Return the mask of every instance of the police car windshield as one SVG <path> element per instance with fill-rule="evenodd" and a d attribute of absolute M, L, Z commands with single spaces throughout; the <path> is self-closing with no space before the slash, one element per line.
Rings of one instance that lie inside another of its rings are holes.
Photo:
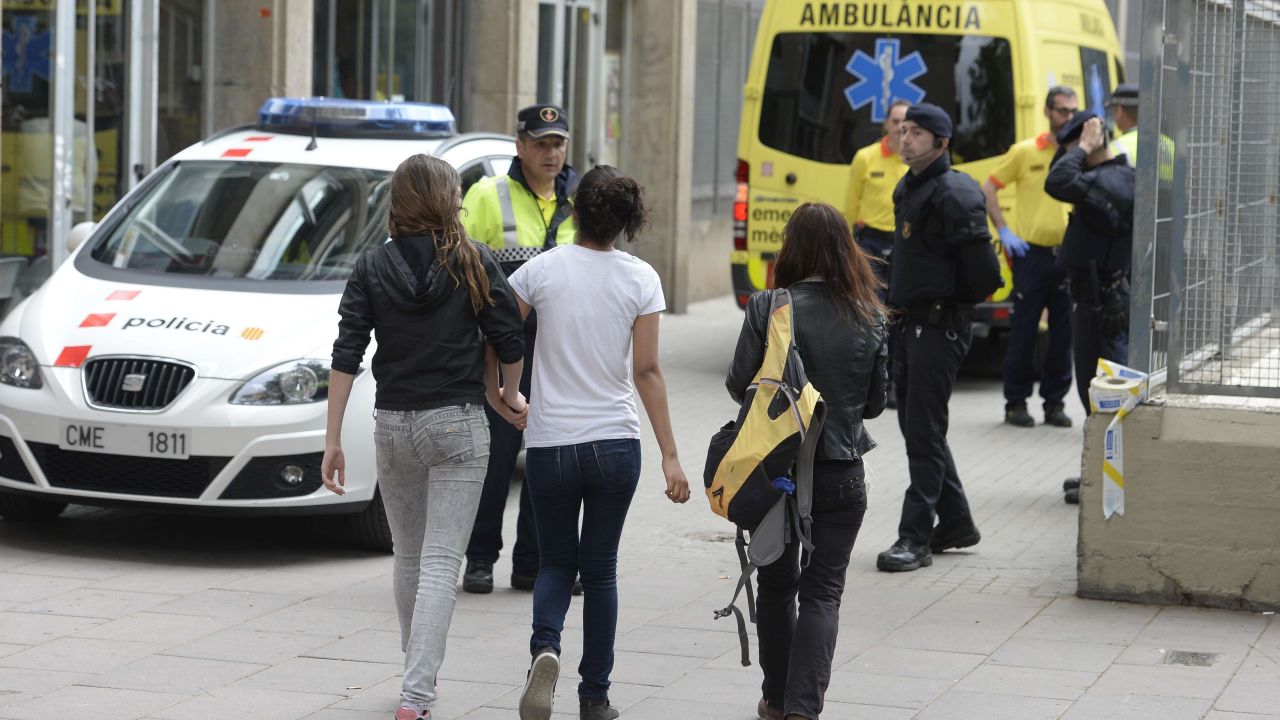
<path fill-rule="evenodd" d="M 367 169 L 271 163 L 220 161 L 180 161 L 146 190 L 129 211 L 90 251 L 92 259 L 116 268 L 159 274 L 248 280 L 323 281 L 345 280 L 363 249 L 385 239 L 389 173 Z"/>
<path fill-rule="evenodd" d="M 971 162 L 1003 154 L 1015 140 L 1015 104 L 1010 43 L 1001 38 L 967 35 L 794 32 L 777 34 L 772 46 L 765 86 L 759 128 L 760 141 L 771 148 L 810 160 L 835 164 L 849 164 L 858 149 L 877 141 L 890 104 L 897 99 L 932 102 L 948 110 L 956 122 L 952 151 L 955 162 Z"/>

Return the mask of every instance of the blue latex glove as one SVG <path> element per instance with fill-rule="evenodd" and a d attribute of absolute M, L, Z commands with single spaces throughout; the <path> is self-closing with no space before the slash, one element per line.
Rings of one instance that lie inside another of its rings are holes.
<path fill-rule="evenodd" d="M 1022 239 L 1007 226 L 999 229 L 999 237 L 1004 248 L 1014 257 L 1023 257 L 1028 251 L 1028 243 Z"/>
<path fill-rule="evenodd" d="M 784 476 L 774 479 L 771 484 L 775 489 L 790 495 L 794 495 L 796 487 L 790 478 Z"/>

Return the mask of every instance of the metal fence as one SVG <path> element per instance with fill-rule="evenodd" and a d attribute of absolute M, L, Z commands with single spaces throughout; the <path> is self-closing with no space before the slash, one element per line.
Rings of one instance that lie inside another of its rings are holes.
<path fill-rule="evenodd" d="M 1138 199 L 1135 223 L 1130 364 L 1153 373 L 1167 372 L 1168 388 L 1173 392 L 1280 397 L 1280 287 L 1277 258 L 1280 241 L 1280 1 L 1145 0 L 1140 85 Z M 1159 144 L 1166 137 L 1174 144 L 1172 168 L 1161 168 Z"/>

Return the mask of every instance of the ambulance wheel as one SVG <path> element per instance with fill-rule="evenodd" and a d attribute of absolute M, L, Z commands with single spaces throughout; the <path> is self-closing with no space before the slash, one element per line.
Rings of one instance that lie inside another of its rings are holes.
<path fill-rule="evenodd" d="M 35 522 L 51 520 L 59 516 L 68 507 L 66 503 L 58 502 L 10 493 L 0 492 L 0 517 L 13 522 Z"/>
<path fill-rule="evenodd" d="M 393 547 L 391 533 L 380 492 L 376 488 L 374 498 L 367 507 L 359 513 L 351 516 L 348 520 L 350 533 L 353 544 L 360 548 L 377 552 L 390 553 Z"/>

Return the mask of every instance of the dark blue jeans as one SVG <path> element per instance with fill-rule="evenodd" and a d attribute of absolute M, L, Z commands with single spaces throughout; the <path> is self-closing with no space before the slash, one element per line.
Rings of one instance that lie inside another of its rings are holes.
<path fill-rule="evenodd" d="M 1055 253 L 1049 248 L 1031 246 L 1026 255 L 1014 260 L 1013 269 L 1015 295 L 1008 346 L 1003 368 L 1006 408 L 1024 404 L 1033 391 L 1035 350 L 1041 314 L 1047 309 L 1049 326 L 1047 351 L 1043 363 L 1040 384 L 1040 393 L 1045 409 L 1062 405 L 1071 386 L 1072 370 L 1071 333 L 1071 315 L 1072 303 L 1065 270 L 1057 266 Z"/>
<path fill-rule="evenodd" d="M 579 668 L 579 695 L 581 700 L 599 700 L 607 698 L 613 664 L 618 611 L 617 584 L 617 556 L 624 522 L 638 483 L 641 464 L 639 440 L 619 439 L 548 448 L 527 449 L 526 476 L 532 502 L 540 554 L 540 568 L 534 590 L 531 652 L 547 647 L 560 654 L 560 640 L 575 580 L 580 577 L 584 592 L 583 617 L 583 653 Z"/>

